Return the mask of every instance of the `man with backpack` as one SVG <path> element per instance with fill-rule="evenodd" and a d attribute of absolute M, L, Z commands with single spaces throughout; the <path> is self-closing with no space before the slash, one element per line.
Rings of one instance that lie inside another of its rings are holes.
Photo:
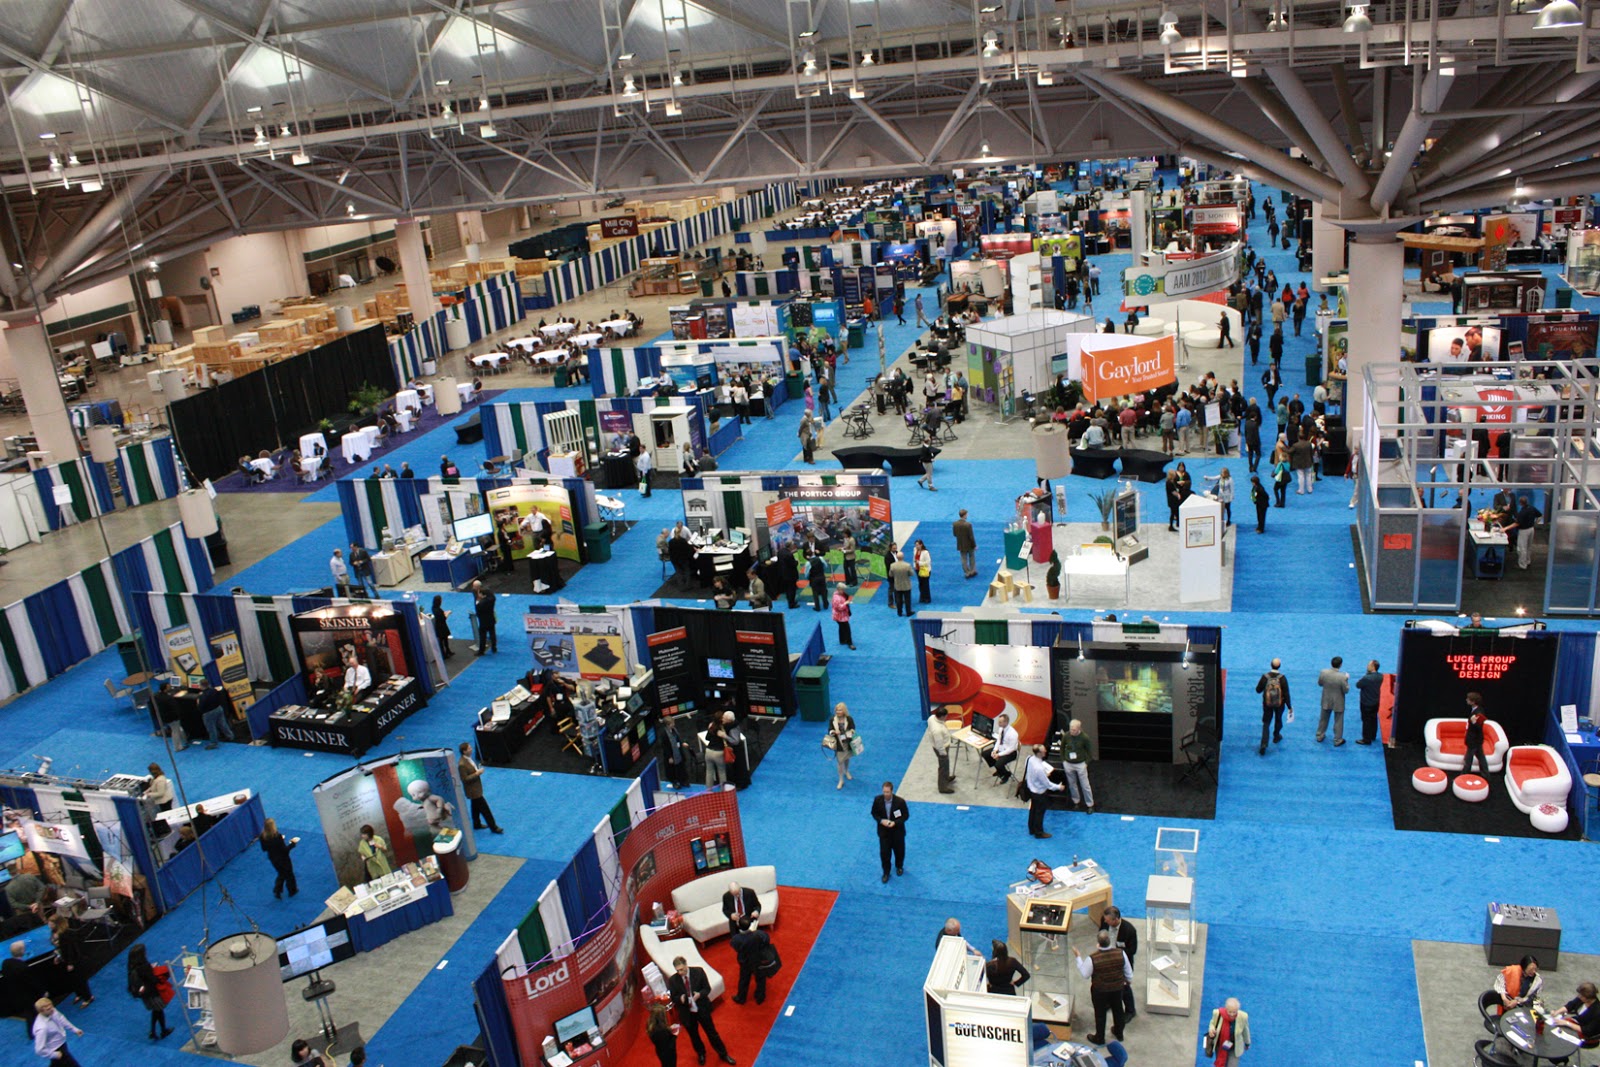
<path fill-rule="evenodd" d="M 1258 751 L 1258 755 L 1265 755 L 1269 734 L 1273 743 L 1281 742 L 1284 714 L 1287 709 L 1291 722 L 1293 714 L 1287 678 L 1281 671 L 1281 660 L 1273 657 L 1269 671 L 1263 674 L 1258 681 L 1255 691 L 1262 694 L 1263 705 L 1261 742 Z"/>

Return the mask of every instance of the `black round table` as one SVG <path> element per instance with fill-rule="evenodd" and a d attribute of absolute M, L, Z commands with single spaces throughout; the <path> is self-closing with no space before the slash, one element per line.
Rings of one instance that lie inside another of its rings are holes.
<path fill-rule="evenodd" d="M 1539 1034 L 1530 1010 L 1526 1007 L 1518 1007 L 1499 1015 L 1498 1026 L 1499 1034 L 1511 1047 L 1535 1060 L 1559 1060 L 1573 1056 L 1579 1050 L 1580 1040 L 1574 1032 L 1547 1023 L 1543 1034 Z"/>

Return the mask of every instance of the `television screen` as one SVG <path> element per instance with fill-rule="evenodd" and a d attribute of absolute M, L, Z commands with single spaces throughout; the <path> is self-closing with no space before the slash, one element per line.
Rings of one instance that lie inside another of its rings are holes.
<path fill-rule="evenodd" d="M 563 1051 L 571 1052 L 583 1049 L 592 1049 L 601 1047 L 604 1043 L 593 1008 L 586 1007 L 554 1022 L 555 1030 L 558 1043 Z"/>
<path fill-rule="evenodd" d="M 1117 712 L 1173 714 L 1175 687 L 1172 673 L 1177 665 L 1171 662 L 1127 661 L 1097 659 L 1095 667 L 1096 679 L 1097 711 Z"/>
<path fill-rule="evenodd" d="M 25 848 L 18 834 L 13 832 L 0 835 L 0 863 L 7 863 L 21 858 L 24 853 Z"/>
<path fill-rule="evenodd" d="M 494 526 L 492 514 L 485 512 L 456 520 L 453 525 L 453 532 L 458 541 L 466 542 L 494 534 Z"/>
<path fill-rule="evenodd" d="M 349 938 L 347 921 L 341 916 L 296 931 L 277 940 L 281 979 L 286 982 L 352 957 L 356 952 Z"/>
<path fill-rule="evenodd" d="M 708 658 L 706 661 L 707 676 L 712 679 L 730 680 L 734 678 L 732 661 L 728 659 Z"/>

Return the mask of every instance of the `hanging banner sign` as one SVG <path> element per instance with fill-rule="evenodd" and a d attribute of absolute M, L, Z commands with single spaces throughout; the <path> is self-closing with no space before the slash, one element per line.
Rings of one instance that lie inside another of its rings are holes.
<path fill-rule="evenodd" d="M 638 219 L 634 216 L 620 216 L 601 219 L 599 223 L 602 237 L 607 238 L 620 238 L 636 236 L 639 231 Z"/>
<path fill-rule="evenodd" d="M 81 833 L 72 823 L 45 823 L 32 820 L 23 820 L 19 826 L 20 833 L 30 851 L 53 854 L 88 861 L 90 857 Z"/>
<path fill-rule="evenodd" d="M 232 700 L 236 718 L 243 718 L 246 710 L 254 703 L 253 686 L 242 653 L 242 647 L 236 632 L 228 631 L 213 637 L 210 641 L 214 661 L 218 669 L 222 683 Z"/>
<path fill-rule="evenodd" d="M 1239 232 L 1239 210 L 1235 205 L 1224 206 L 1196 207 L 1189 209 L 1189 229 L 1197 235 L 1230 235 Z"/>
<path fill-rule="evenodd" d="M 1091 335 L 1085 338 L 1080 357 L 1084 397 L 1091 401 L 1143 392 L 1175 381 L 1174 339 L 1171 335 L 1126 343 L 1126 335 Z"/>
<path fill-rule="evenodd" d="M 1124 272 L 1124 292 L 1126 296 L 1145 298 L 1160 296 L 1171 300 L 1207 294 L 1226 288 L 1239 278 L 1240 270 L 1239 246 L 1234 244 L 1213 255 L 1180 263 L 1150 264 L 1127 268 Z"/>

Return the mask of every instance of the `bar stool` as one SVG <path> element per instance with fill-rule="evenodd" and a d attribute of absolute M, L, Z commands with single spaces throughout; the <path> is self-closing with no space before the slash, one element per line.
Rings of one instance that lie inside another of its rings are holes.
<path fill-rule="evenodd" d="M 1600 839 L 1589 837 L 1590 828 L 1600 819 L 1600 773 L 1590 772 L 1582 776 L 1586 789 L 1586 806 L 1583 839 L 1587 841 L 1595 841 Z"/>

